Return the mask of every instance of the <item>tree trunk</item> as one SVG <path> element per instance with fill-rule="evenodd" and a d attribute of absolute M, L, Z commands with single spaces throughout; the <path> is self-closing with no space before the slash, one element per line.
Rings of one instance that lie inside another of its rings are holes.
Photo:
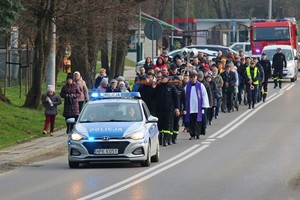
<path fill-rule="evenodd" d="M 6 97 L 5 96 L 3 92 L 2 93 L 1 85 L 0 87 L 0 101 L 6 103 L 11 104 L 10 100 Z"/>
<path fill-rule="evenodd" d="M 46 19 L 45 18 L 37 20 L 40 22 L 36 25 L 38 26 L 38 30 L 37 35 L 35 41 L 35 47 L 33 64 L 32 77 L 32 86 L 27 95 L 24 105 L 24 107 L 32 108 L 36 109 L 39 107 L 40 103 L 40 98 L 42 93 L 41 89 L 42 85 L 42 81 L 44 77 L 45 67 L 46 63 L 45 52 L 44 46 L 45 46 L 44 34 L 43 30 L 45 27 L 46 23 Z"/>
<path fill-rule="evenodd" d="M 46 65 L 50 50 L 50 44 L 49 46 L 50 37 L 52 37 L 52 21 L 51 21 L 54 8 L 54 1 L 48 1 L 46 2 L 42 0 L 40 1 L 41 8 L 48 8 L 48 4 L 50 6 L 49 10 L 45 10 L 41 9 L 39 13 L 37 13 L 37 34 L 35 40 L 35 44 L 33 64 L 32 77 L 32 86 L 29 91 L 26 98 L 25 102 L 23 106 L 29 108 L 38 109 L 40 105 L 42 92 L 42 80 L 44 80 L 45 74 Z"/>

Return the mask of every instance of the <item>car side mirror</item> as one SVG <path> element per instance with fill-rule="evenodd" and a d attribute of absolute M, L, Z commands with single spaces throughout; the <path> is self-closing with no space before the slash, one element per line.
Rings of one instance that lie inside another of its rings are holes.
<path fill-rule="evenodd" d="M 147 123 L 157 123 L 158 122 L 158 118 L 151 115 L 150 115 L 147 120 Z"/>

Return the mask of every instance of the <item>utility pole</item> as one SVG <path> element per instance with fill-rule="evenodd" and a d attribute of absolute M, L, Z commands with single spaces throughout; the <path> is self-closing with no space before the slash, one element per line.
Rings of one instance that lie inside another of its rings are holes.
<path fill-rule="evenodd" d="M 174 22 L 174 1 L 176 0 L 172 0 L 172 24 L 173 28 L 171 34 L 171 44 L 170 51 L 174 50 L 173 49 L 174 43 L 174 29 L 175 31 Z"/>
<path fill-rule="evenodd" d="M 138 37 L 137 52 L 137 62 L 141 60 L 142 59 L 142 55 L 141 40 L 141 5 L 139 8 L 139 15 L 138 30 Z"/>
<path fill-rule="evenodd" d="M 56 25 L 54 19 L 52 19 L 51 26 L 52 30 L 51 37 L 50 46 L 51 44 L 48 60 L 46 72 L 46 86 L 49 85 L 53 85 L 55 89 L 55 65 L 56 57 L 55 59 L 56 45 Z"/>
<path fill-rule="evenodd" d="M 269 8 L 268 19 L 271 20 L 272 18 L 272 0 L 269 0 Z"/>

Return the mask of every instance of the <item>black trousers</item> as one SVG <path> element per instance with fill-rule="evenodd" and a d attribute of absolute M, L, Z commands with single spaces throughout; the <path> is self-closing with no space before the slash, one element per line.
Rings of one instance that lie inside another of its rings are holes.
<path fill-rule="evenodd" d="M 191 137 L 200 136 L 201 132 L 202 122 L 200 121 L 201 122 L 197 122 L 197 113 L 194 113 L 190 114 L 189 128 L 189 132 Z"/>
<path fill-rule="evenodd" d="M 157 113 L 157 116 L 159 120 L 158 121 L 158 127 L 159 131 L 168 131 L 172 132 L 173 130 L 173 119 L 174 113 L 171 111 L 161 111 Z"/>

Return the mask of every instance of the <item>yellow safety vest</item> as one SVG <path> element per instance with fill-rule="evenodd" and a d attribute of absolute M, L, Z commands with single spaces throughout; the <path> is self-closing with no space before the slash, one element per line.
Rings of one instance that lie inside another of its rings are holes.
<path fill-rule="evenodd" d="M 248 77 L 251 81 L 252 79 L 250 71 L 250 66 L 246 67 L 247 78 Z M 258 69 L 257 67 L 254 67 L 254 77 L 252 78 L 256 78 Z M 258 80 L 252 83 L 256 85 L 260 83 L 259 82 Z"/>

